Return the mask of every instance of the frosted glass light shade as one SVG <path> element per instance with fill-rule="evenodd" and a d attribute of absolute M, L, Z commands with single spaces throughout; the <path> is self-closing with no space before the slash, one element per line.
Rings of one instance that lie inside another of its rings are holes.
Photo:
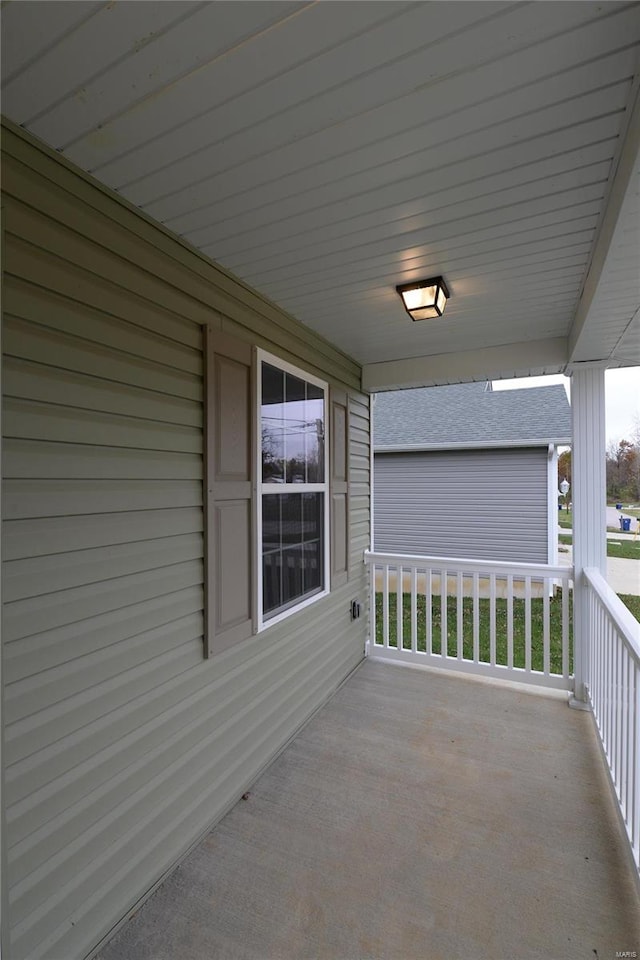
<path fill-rule="evenodd" d="M 414 321 L 440 317 L 444 311 L 449 294 L 447 287 L 442 276 L 397 286 L 396 289 L 402 299 L 405 309 Z"/>

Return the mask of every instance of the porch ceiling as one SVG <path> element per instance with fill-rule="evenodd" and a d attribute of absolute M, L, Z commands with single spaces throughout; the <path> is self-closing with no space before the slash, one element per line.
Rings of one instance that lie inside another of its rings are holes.
<path fill-rule="evenodd" d="M 3 112 L 365 365 L 364 382 L 370 389 L 563 370 L 570 362 L 605 361 L 610 365 L 640 364 L 639 87 L 640 3 L 539 3 L 279 2 L 80 2 L 10 2 L 2 8 Z M 442 321 L 411 323 L 395 292 L 395 284 L 443 273 L 453 294 Z"/>

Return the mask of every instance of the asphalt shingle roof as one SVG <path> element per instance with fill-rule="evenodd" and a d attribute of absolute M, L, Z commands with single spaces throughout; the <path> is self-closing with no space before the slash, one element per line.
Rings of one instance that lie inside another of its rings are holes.
<path fill-rule="evenodd" d="M 570 406 L 563 386 L 559 385 L 500 391 L 494 391 L 484 382 L 386 392 L 376 395 L 374 407 L 374 445 L 376 449 L 409 447 L 414 446 L 444 448 L 463 444 L 494 445 L 530 442 L 534 445 L 552 442 L 570 443 L 572 432 Z"/>

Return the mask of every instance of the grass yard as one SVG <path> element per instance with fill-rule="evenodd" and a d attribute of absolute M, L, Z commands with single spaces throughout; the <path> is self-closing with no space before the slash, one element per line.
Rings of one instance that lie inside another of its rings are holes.
<path fill-rule="evenodd" d="M 609 540 L 607 542 L 607 556 L 616 558 L 640 560 L 640 540 L 622 540 L 618 542 Z"/>
<path fill-rule="evenodd" d="M 627 540 L 615 541 L 607 540 L 607 556 L 612 558 L 631 559 L 640 560 L 640 540 Z M 572 545 L 572 537 L 568 535 L 559 534 L 559 543 L 563 545 Z"/>
<path fill-rule="evenodd" d="M 563 509 L 558 511 L 558 523 L 560 527 L 565 528 L 572 529 L 572 511 L 567 512 Z"/>
<path fill-rule="evenodd" d="M 561 631 L 562 603 L 561 590 L 550 601 L 550 664 L 552 673 L 562 673 L 562 642 Z M 534 670 L 543 670 L 543 599 L 533 598 L 531 602 L 531 665 Z M 525 667 L 525 599 L 513 599 L 513 662 L 516 667 Z M 496 599 L 496 663 L 507 665 L 507 600 Z M 490 599 L 479 599 L 479 639 L 480 661 L 490 662 Z M 463 638 L 463 658 L 473 659 L 473 598 L 463 598 L 462 632 Z M 447 655 L 457 657 L 457 598 L 447 597 Z M 435 595 L 432 599 L 432 652 L 437 655 L 441 654 L 442 631 L 441 598 Z M 426 597 L 417 596 L 417 646 L 420 651 L 426 651 Z M 403 649 L 410 649 L 411 627 L 411 596 L 407 592 L 403 596 L 402 623 Z M 397 599 L 395 594 L 389 594 L 389 644 L 397 648 Z M 376 593 L 376 643 L 383 643 L 382 606 L 382 593 Z M 572 603 L 569 599 L 569 635 L 571 638 Z M 570 645 L 570 673 L 573 669 L 573 651 Z"/>
<path fill-rule="evenodd" d="M 621 594 L 617 594 L 636 619 L 640 622 L 640 596 Z"/>

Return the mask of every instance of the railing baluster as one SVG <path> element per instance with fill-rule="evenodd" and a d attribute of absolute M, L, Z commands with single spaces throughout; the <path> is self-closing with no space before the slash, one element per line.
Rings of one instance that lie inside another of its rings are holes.
<path fill-rule="evenodd" d="M 474 572 L 473 577 L 473 659 L 474 663 L 479 663 L 480 659 L 479 641 L 480 627 L 479 604 L 479 574 Z"/>
<path fill-rule="evenodd" d="M 509 669 L 513 669 L 513 653 L 514 631 L 513 610 L 514 588 L 514 576 L 510 574 L 507 578 L 507 596 L 506 600 L 507 604 L 507 665 Z"/>
<path fill-rule="evenodd" d="M 547 578 L 542 581 L 543 593 L 543 671 L 546 677 L 550 675 L 550 603 L 549 594 L 550 582 Z"/>
<path fill-rule="evenodd" d="M 531 672 L 531 576 L 526 576 L 525 579 L 525 669 L 527 673 Z"/>
<path fill-rule="evenodd" d="M 373 563 L 371 567 L 372 575 L 370 586 L 369 606 L 370 612 L 370 636 L 372 645 L 376 645 L 377 631 L 376 596 L 376 586 L 377 566 Z"/>
<path fill-rule="evenodd" d="M 459 570 L 457 574 L 456 586 L 457 594 L 456 623 L 457 631 L 456 635 L 457 647 L 456 654 L 458 661 L 461 661 L 463 656 L 463 574 Z"/>
<path fill-rule="evenodd" d="M 561 633 L 562 637 L 562 674 L 564 678 L 569 678 L 569 595 L 568 582 L 564 582 L 561 587 L 562 591 L 562 611 L 561 615 L 562 619 Z"/>
<path fill-rule="evenodd" d="M 448 652 L 448 643 L 447 636 L 448 632 L 447 623 L 447 572 L 446 568 L 441 568 L 440 574 L 441 580 L 440 586 L 441 606 L 441 658 L 446 659 Z"/>
<path fill-rule="evenodd" d="M 490 578 L 490 664 L 495 667 L 496 661 L 496 575 L 491 573 Z"/>
<path fill-rule="evenodd" d="M 627 790 L 629 774 L 629 732 L 627 721 L 629 714 L 629 689 L 631 664 L 628 651 L 624 647 L 622 651 L 622 678 L 620 728 L 620 803 L 623 815 L 626 820 L 628 810 L 627 795 Z"/>
<path fill-rule="evenodd" d="M 389 649 L 389 565 L 385 564 L 383 568 L 383 644 L 385 648 Z"/>
<path fill-rule="evenodd" d="M 619 796 L 621 791 L 621 768 L 622 764 L 621 743 L 622 739 L 621 734 L 623 684 L 622 671 L 622 648 L 618 643 L 615 646 L 615 716 L 614 733 L 615 755 L 615 764 L 616 784 L 618 788 Z"/>
<path fill-rule="evenodd" d="M 417 569 L 414 564 L 411 568 L 411 649 L 413 653 L 417 653 Z"/>
<path fill-rule="evenodd" d="M 613 666 L 613 637 L 610 625 L 608 619 L 606 619 L 606 644 L 607 666 L 607 686 L 606 690 L 607 704 L 607 735 L 605 744 L 610 766 L 613 766 L 613 753 L 612 749 L 613 735 L 614 709 L 614 698 L 613 693 L 614 689 Z"/>
<path fill-rule="evenodd" d="M 398 651 L 402 650 L 404 645 L 403 642 L 403 568 L 401 564 L 396 567 L 396 624 L 397 646 Z"/>
<path fill-rule="evenodd" d="M 425 578 L 425 616 L 426 620 L 425 639 L 425 647 L 428 655 L 433 655 L 433 626 L 432 621 L 433 615 L 432 592 L 432 572 L 431 568 L 427 568 Z"/>
<path fill-rule="evenodd" d="M 629 653 L 629 678 L 627 724 L 627 751 L 628 759 L 626 805 L 627 822 L 632 828 L 634 819 L 635 805 L 635 786 L 638 745 L 635 738 L 636 703 L 637 670 L 633 659 Z"/>
<path fill-rule="evenodd" d="M 640 867 L 640 666 L 634 662 L 634 692 L 633 731 L 633 750 L 631 754 L 633 761 L 633 797 L 631 823 L 631 841 L 637 867 Z"/>

